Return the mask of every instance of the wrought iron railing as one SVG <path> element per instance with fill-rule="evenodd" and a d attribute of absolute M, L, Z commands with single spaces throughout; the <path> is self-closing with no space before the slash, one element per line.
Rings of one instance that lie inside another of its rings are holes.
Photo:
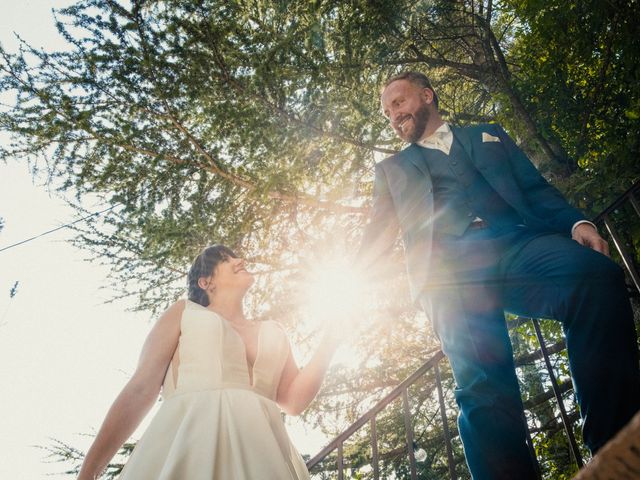
<path fill-rule="evenodd" d="M 631 293 L 637 295 L 640 290 L 640 277 L 637 256 L 637 251 L 633 244 L 634 239 L 629 237 L 625 238 L 623 234 L 617 226 L 616 216 L 621 216 L 623 220 L 632 218 L 634 213 L 637 218 L 640 218 L 640 182 L 637 182 L 593 220 L 598 226 L 603 225 L 610 237 L 632 283 Z M 627 234 L 631 231 L 631 225 L 623 225 Z"/>
<path fill-rule="evenodd" d="M 428 373 L 432 373 L 437 393 L 448 472 L 448 479 L 457 480 L 458 476 L 456 468 L 461 461 L 454 458 L 452 442 L 454 436 L 450 430 L 446 409 L 440 365 L 444 358 L 444 354 L 438 350 L 426 362 L 307 462 L 312 478 L 334 478 L 341 480 L 345 479 L 344 444 L 368 424 L 370 448 L 370 464 L 366 478 L 381 479 L 378 445 L 377 418 L 395 399 L 402 398 L 402 413 L 404 420 L 405 436 L 402 451 L 408 463 L 408 476 L 413 480 L 418 478 L 416 458 L 416 446 L 408 390 Z M 635 227 L 629 225 L 629 217 L 635 212 L 635 221 L 640 220 L 640 182 L 638 182 L 615 201 L 594 219 L 594 223 L 605 230 L 614 246 L 620 261 L 624 266 L 630 281 L 629 290 L 631 295 L 636 296 L 640 295 L 640 278 L 638 266 L 638 247 L 633 245 L 634 240 L 639 241 L 631 231 L 637 227 L 640 231 L 640 224 Z M 568 414 L 562 395 L 569 385 L 563 388 L 558 382 L 552 362 L 552 354 L 543 337 L 539 319 L 531 320 L 540 349 L 532 355 L 543 359 L 548 377 L 567 438 L 572 458 L 579 469 L 584 463 L 579 445 L 574 432 L 575 418 Z M 334 451 L 337 455 L 336 460 L 325 466 L 321 465 Z M 564 349 L 564 343 L 560 342 L 552 347 L 555 351 Z M 533 442 L 529 433 L 528 442 L 533 454 Z"/>

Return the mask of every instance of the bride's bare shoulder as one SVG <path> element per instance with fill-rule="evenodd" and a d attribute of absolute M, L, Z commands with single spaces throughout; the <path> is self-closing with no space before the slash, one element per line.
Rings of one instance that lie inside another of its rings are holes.
<path fill-rule="evenodd" d="M 181 313 L 187 306 L 189 301 L 186 299 L 179 299 L 176 301 L 167 308 L 166 312 L 170 312 L 172 313 L 176 312 Z"/>
<path fill-rule="evenodd" d="M 179 299 L 172 304 L 162 313 L 158 319 L 158 323 L 170 323 L 179 322 L 180 319 L 187 305 L 188 300 L 183 299 Z"/>

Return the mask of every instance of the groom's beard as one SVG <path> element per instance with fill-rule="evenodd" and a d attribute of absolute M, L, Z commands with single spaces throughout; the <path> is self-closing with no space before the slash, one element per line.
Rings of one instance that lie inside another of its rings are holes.
<path fill-rule="evenodd" d="M 415 143 L 421 139 L 425 131 L 428 121 L 430 117 L 430 112 L 426 105 L 422 105 L 412 116 L 414 121 L 414 128 L 405 135 L 401 135 L 401 138 L 410 143 Z"/>

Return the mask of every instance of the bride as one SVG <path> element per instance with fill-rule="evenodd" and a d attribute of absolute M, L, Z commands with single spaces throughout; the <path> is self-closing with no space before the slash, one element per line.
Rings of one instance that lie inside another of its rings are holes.
<path fill-rule="evenodd" d="M 206 247 L 196 258 L 188 274 L 188 300 L 179 300 L 167 309 L 152 328 L 144 344 L 136 371 L 113 403 L 80 469 L 78 480 L 96 479 L 121 446 L 133 432 L 162 392 L 162 405 L 130 457 L 120 476 L 119 480 L 213 480 L 297 480 L 310 478 L 305 463 L 288 438 L 281 416 L 280 409 L 293 416 L 301 413 L 316 395 L 336 347 L 336 341 L 329 334 L 325 335 L 310 362 L 301 370 L 296 365 L 285 333 L 279 324 L 272 321 L 254 322 L 246 318 L 243 309 L 243 297 L 254 281 L 253 275 L 245 269 L 245 262 L 224 245 Z"/>

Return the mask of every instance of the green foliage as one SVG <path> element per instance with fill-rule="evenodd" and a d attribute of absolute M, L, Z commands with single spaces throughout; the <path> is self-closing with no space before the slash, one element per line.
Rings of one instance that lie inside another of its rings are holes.
<path fill-rule="evenodd" d="M 13 285 L 10 290 L 9 295 L 10 298 L 14 298 L 17 293 L 19 284 L 19 281 L 16 281 Z"/>
<path fill-rule="evenodd" d="M 531 320 L 519 317 L 509 316 L 508 322 L 526 415 L 543 478 L 548 479 L 570 478 L 576 473 L 577 467 L 570 450 L 555 398 L 551 386 L 549 373 L 544 365 L 536 335 Z M 441 479 L 449 476 L 441 416 L 433 370 L 429 370 L 408 391 L 409 405 L 416 446 L 427 451 L 426 461 L 417 463 L 417 473 L 419 479 Z M 410 478 L 402 403 L 399 397 L 379 413 L 376 418 L 376 428 L 378 440 L 379 470 L 381 478 Z M 574 433 L 580 442 L 580 420 L 575 399 L 572 390 L 567 357 L 561 328 L 558 322 L 546 320 L 540 322 L 540 327 L 550 354 L 553 374 L 558 382 Z M 344 444 L 344 464 L 346 478 L 372 478 L 372 456 L 370 444 L 371 432 L 369 423 L 365 425 Z M 456 425 L 456 406 L 453 394 L 455 385 L 449 367 L 441 362 L 441 373 L 447 422 L 453 450 L 454 466 L 458 478 L 465 479 L 469 478 Z M 312 474 L 319 474 L 318 478 L 336 478 L 337 459 L 335 452 L 312 470 Z M 580 452 L 585 459 L 590 456 L 583 446 Z"/>
<path fill-rule="evenodd" d="M 537 337 L 531 321 L 510 316 L 511 336 L 523 400 L 533 443 L 544 479 L 571 478 L 578 468 L 572 456 L 555 398 L 551 386 L 551 378 L 542 358 L 536 351 L 539 347 Z M 574 434 L 580 438 L 580 419 L 576 400 L 573 394 L 567 354 L 561 327 L 557 321 L 546 320 L 539 323 L 546 346 L 550 353 L 553 373 L 563 394 L 563 401 L 571 421 Z M 582 456 L 588 459 L 588 452 L 583 448 Z"/>
<path fill-rule="evenodd" d="M 301 318 L 300 291 L 306 264 L 354 254 L 366 219 L 374 161 L 402 148 L 379 112 L 378 90 L 388 76 L 410 67 L 428 73 L 438 93 L 444 118 L 459 124 L 500 121 L 553 180 L 589 213 L 596 212 L 639 177 L 640 95 L 636 2 L 482 1 L 455 0 L 392 1 L 216 1 L 160 0 L 137 2 L 82 0 L 56 13 L 57 27 L 70 46 L 62 52 L 47 52 L 24 45 L 13 54 L 0 47 L 0 89 L 16 102 L 0 111 L 0 127 L 12 135 L 12 143 L 0 150 L 1 159 L 27 158 L 36 174 L 48 176 L 54 188 L 74 192 L 79 205 L 91 193 L 115 208 L 100 217 L 92 217 L 78 230 L 77 243 L 112 267 L 112 280 L 123 296 L 138 296 L 138 308 L 156 313 L 184 292 L 184 274 L 193 257 L 208 243 L 221 242 L 242 251 L 259 275 L 249 305 L 255 317 L 269 317 L 293 327 Z M 404 274 L 399 274 L 374 290 L 363 319 L 367 327 L 348 346 L 360 360 L 358 365 L 337 365 L 305 419 L 330 434 L 337 433 L 418 367 L 437 342 L 409 302 Z M 549 384 L 537 359 L 519 367 L 537 449 L 549 462 L 542 466 L 547 478 L 562 478 L 574 469 L 559 435 L 557 413 L 548 398 Z M 420 478 L 437 478 L 446 470 L 438 422 L 425 429 L 438 413 L 430 378 L 415 397 L 417 442 L 428 451 L 429 462 L 421 465 Z M 379 419 L 385 432 L 384 475 L 407 476 L 398 406 Z M 516 351 L 534 348 L 532 333 L 525 324 L 513 332 Z M 364 440 L 357 439 L 349 451 L 355 466 L 364 463 Z M 466 478 L 459 441 L 453 447 L 460 478 Z M 566 360 L 561 355 L 556 361 L 561 379 L 567 380 Z M 304 350 L 310 347 L 309 338 L 294 338 Z M 456 411 L 451 395 L 447 396 L 447 412 Z M 391 263 L 400 266 L 403 258 L 398 251 Z M 444 382 L 452 389 L 450 373 L 443 372 Z"/>
<path fill-rule="evenodd" d="M 42 447 L 47 453 L 48 460 L 52 463 L 61 463 L 69 466 L 66 471 L 56 473 L 67 475 L 77 475 L 78 472 L 84 458 L 84 453 L 75 447 L 59 440 L 53 439 L 51 445 L 47 447 Z M 117 479 L 124 466 L 125 461 L 132 453 L 135 444 L 126 442 L 118 451 L 113 461 L 108 464 L 100 478 L 107 480 L 112 480 Z"/>
<path fill-rule="evenodd" d="M 510 0 L 505 3 L 512 8 L 520 24 L 509 55 L 515 66 L 514 84 L 528 104 L 537 110 L 538 123 L 544 132 L 559 139 L 568 153 L 579 167 L 571 178 L 565 180 L 563 186 L 576 205 L 591 214 L 599 213 L 616 195 L 621 193 L 640 177 L 640 124 L 639 120 L 640 96 L 640 31 L 636 20 L 638 5 L 636 1 L 601 2 L 596 0 L 582 2 Z"/>
<path fill-rule="evenodd" d="M 67 51 L 48 53 L 25 46 L 16 55 L 2 50 L 0 88 L 15 95 L 17 105 L 0 113 L 1 127 L 13 134 L 14 142 L 0 153 L 3 159 L 26 157 L 60 189 L 73 189 L 80 199 L 89 192 L 118 207 L 80 232 L 77 241 L 114 265 L 114 283 L 126 296 L 138 291 L 140 308 L 159 310 L 182 291 L 176 283 L 202 244 L 220 240 L 243 251 L 264 270 L 296 268 L 295 253 L 323 242 L 322 230 L 339 231 L 343 249 L 356 244 L 364 221 L 374 158 L 401 148 L 378 113 L 378 90 L 385 77 L 401 68 L 427 68 L 439 92 L 443 113 L 455 123 L 500 119 L 542 163 L 546 146 L 568 152 L 580 169 L 563 184 L 587 210 L 611 198 L 609 186 L 622 178 L 625 184 L 636 178 L 637 129 L 613 114 L 630 108 L 614 100 L 619 97 L 634 103 L 638 81 L 630 91 L 631 66 L 607 82 L 607 95 L 598 98 L 602 108 L 589 110 L 589 123 L 626 132 L 626 137 L 595 132 L 584 138 L 607 137 L 607 143 L 589 141 L 579 148 L 574 140 L 586 105 L 592 103 L 585 93 L 568 109 L 565 104 L 576 92 L 549 77 L 560 68 L 574 68 L 572 86 L 588 58 L 578 49 L 567 67 L 563 53 L 577 47 L 575 42 L 549 42 L 548 37 L 561 30 L 552 9 L 538 9 L 507 2 L 496 5 L 460 2 L 286 2 L 224 2 L 157 1 L 127 5 L 85 0 L 57 13 L 58 30 L 71 44 Z M 631 48 L 624 48 L 620 65 L 634 65 Z M 561 169 L 563 152 L 545 160 Z M 543 56 L 541 45 L 559 45 Z M 560 87 L 553 94 L 542 91 L 550 84 Z M 578 29 L 581 16 L 571 19 Z M 615 38 L 614 51 L 623 39 Z"/>

